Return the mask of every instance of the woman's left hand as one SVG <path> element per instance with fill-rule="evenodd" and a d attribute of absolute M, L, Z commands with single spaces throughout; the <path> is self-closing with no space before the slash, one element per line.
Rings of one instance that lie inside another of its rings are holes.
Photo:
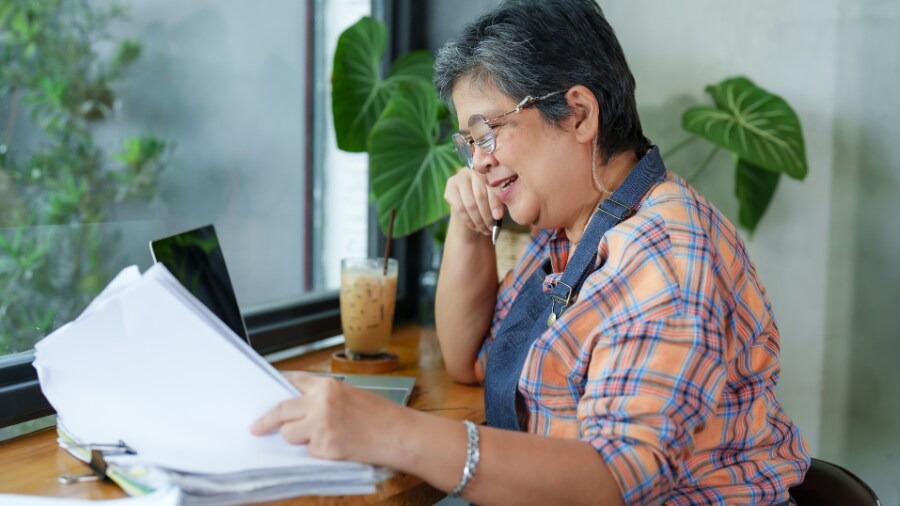
<path fill-rule="evenodd" d="M 402 425 L 407 409 L 372 393 L 344 384 L 336 379 L 296 371 L 285 373 L 285 377 L 302 392 L 302 396 L 282 402 L 268 413 L 252 424 L 251 431 L 254 435 L 263 435 L 278 431 L 287 442 L 294 444 L 307 444 L 311 456 L 335 460 L 350 460 L 379 465 L 385 465 L 385 449 L 391 447 L 384 443 L 395 434 L 398 439 L 402 433 Z"/>

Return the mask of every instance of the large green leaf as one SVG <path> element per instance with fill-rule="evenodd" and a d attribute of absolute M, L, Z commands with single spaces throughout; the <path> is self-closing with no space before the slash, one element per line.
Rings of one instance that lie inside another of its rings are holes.
<path fill-rule="evenodd" d="M 390 82 L 398 82 L 408 80 L 414 80 L 418 79 L 430 84 L 433 82 L 434 66 L 434 59 L 428 51 L 421 50 L 407 53 L 397 58 L 393 63 L 387 80 Z"/>
<path fill-rule="evenodd" d="M 729 150 L 742 159 L 763 169 L 774 172 L 783 172 L 795 179 L 803 179 L 807 173 L 807 164 L 801 126 L 797 115 L 785 100 L 757 86 L 744 76 L 725 80 L 717 85 L 707 87 L 707 91 L 713 98 L 716 105 L 692 107 L 685 112 L 682 119 L 683 128 Z"/>
<path fill-rule="evenodd" d="M 433 75 L 433 59 L 428 52 L 420 51 L 405 54 L 394 62 L 389 76 L 382 81 L 379 70 L 387 39 L 387 32 L 384 24 L 369 17 L 364 17 L 343 32 L 339 38 L 335 54 L 332 81 L 332 107 L 337 143 L 340 149 L 352 152 L 362 152 L 367 150 L 367 140 L 373 126 L 384 109 L 398 83 L 409 80 L 422 80 L 430 83 Z"/>
<path fill-rule="evenodd" d="M 379 214 L 379 222 L 383 231 L 387 231 L 390 209 L 397 209 L 393 235 L 400 237 L 410 234 L 448 214 L 449 208 L 443 197 L 446 181 L 460 165 L 454 146 L 449 142 L 442 142 L 438 119 L 442 109 L 434 87 L 429 83 L 419 80 L 400 84 L 370 135 L 370 179 Z"/>
<path fill-rule="evenodd" d="M 741 158 L 736 157 L 735 165 L 736 167 L 735 194 L 739 202 L 739 223 L 752 233 L 755 229 L 765 212 L 771 201 L 780 178 L 780 173 L 766 170 Z"/>

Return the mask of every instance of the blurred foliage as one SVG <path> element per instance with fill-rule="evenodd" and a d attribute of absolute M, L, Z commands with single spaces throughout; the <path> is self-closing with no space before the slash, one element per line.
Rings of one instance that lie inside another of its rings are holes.
<path fill-rule="evenodd" d="M 152 198 L 163 166 L 167 143 L 152 137 L 126 138 L 120 151 L 109 156 L 94 143 L 93 132 L 99 124 L 110 119 L 116 106 L 116 85 L 142 53 L 140 43 L 130 40 L 114 41 L 107 29 L 112 22 L 121 21 L 125 13 L 122 7 L 82 0 L 0 0 L 0 294 L 0 355 L 30 350 L 35 341 L 57 326 L 75 317 L 108 280 L 114 267 L 104 262 L 116 248 L 99 230 L 114 205 L 130 200 Z"/>

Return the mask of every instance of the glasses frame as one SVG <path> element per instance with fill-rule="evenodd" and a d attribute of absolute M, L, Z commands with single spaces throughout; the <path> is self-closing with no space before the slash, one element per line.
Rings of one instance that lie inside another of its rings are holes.
<path fill-rule="evenodd" d="M 468 123 L 470 133 L 457 132 L 452 135 L 456 147 L 457 153 L 470 169 L 474 169 L 474 150 L 476 146 L 491 155 L 496 149 L 496 135 L 493 128 L 503 126 L 494 123 L 504 118 L 518 113 L 522 110 L 531 107 L 544 100 L 555 95 L 562 93 L 567 90 L 558 90 L 539 97 L 529 95 L 522 99 L 512 111 L 487 119 L 481 113 L 470 116 Z M 476 139 L 471 136 L 472 125 L 483 124 L 487 127 L 487 132 L 483 135 Z"/>

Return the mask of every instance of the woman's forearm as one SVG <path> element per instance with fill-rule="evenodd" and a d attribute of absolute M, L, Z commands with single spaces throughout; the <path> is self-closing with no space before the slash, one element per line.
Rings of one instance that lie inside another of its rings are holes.
<path fill-rule="evenodd" d="M 480 459 L 472 479 L 462 495 L 475 504 L 564 504 L 568 505 L 583 504 L 620 505 L 622 501 L 620 490 L 605 462 L 589 443 L 577 440 L 544 437 L 482 426 L 478 428 L 480 443 Z M 460 481 L 466 458 L 467 437 L 464 425 L 459 422 L 416 411 L 408 410 L 399 422 L 397 429 L 398 437 L 393 451 L 381 453 L 385 460 L 377 463 L 417 475 L 434 486 L 445 491 L 453 489 Z"/>
<path fill-rule="evenodd" d="M 490 237 L 479 234 L 467 228 L 451 215 L 437 287 L 435 317 L 437 332 L 448 373 L 458 382 L 475 383 L 474 364 L 479 347 L 490 326 L 495 304 L 498 283 L 496 265 L 496 258 Z"/>

